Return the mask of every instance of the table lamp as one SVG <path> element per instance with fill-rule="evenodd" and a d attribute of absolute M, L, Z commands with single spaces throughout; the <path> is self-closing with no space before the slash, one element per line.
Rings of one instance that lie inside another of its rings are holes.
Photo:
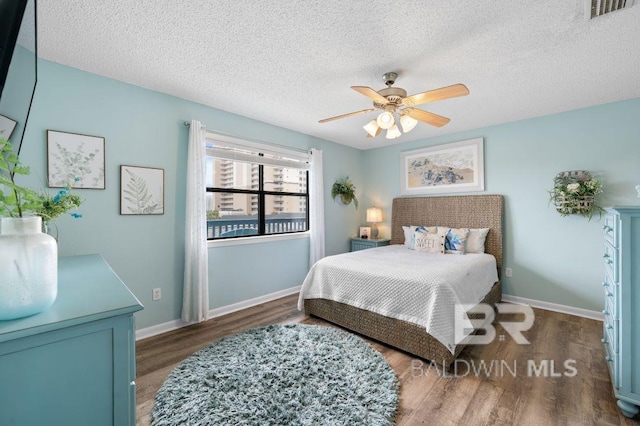
<path fill-rule="evenodd" d="M 371 236 L 372 239 L 377 239 L 379 234 L 378 229 L 376 224 L 379 222 L 382 222 L 382 213 L 381 209 L 374 206 L 374 207 L 366 209 L 366 221 L 372 223 Z"/>

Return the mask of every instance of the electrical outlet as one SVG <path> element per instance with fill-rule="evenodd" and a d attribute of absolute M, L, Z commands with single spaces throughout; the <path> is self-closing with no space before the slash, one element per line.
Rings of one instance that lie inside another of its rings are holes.
<path fill-rule="evenodd" d="M 159 288 L 154 288 L 152 292 L 152 300 L 155 301 L 160 300 L 161 298 L 161 289 Z"/>
<path fill-rule="evenodd" d="M 508 277 L 512 277 L 512 268 L 505 268 L 505 276 Z"/>

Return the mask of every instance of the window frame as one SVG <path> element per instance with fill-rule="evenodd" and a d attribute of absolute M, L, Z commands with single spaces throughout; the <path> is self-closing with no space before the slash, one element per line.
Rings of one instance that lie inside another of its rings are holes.
<path fill-rule="evenodd" d="M 207 243 L 245 239 L 249 238 L 254 240 L 266 237 L 301 234 L 308 234 L 310 227 L 310 210 L 309 183 L 310 173 L 308 167 L 296 167 L 292 165 L 283 165 L 278 167 L 297 169 L 305 172 L 306 183 L 304 192 L 274 191 L 264 189 L 264 166 L 274 166 L 268 163 L 261 163 L 259 158 L 265 155 L 259 152 L 254 161 L 226 159 L 235 162 L 242 162 L 258 166 L 258 189 L 247 189 L 225 188 L 208 185 L 205 178 L 205 192 L 215 194 L 244 194 L 258 197 L 258 233 L 249 235 L 239 235 L 224 237 L 207 237 Z M 305 229 L 292 231 L 266 233 L 267 227 L 266 200 L 267 196 L 295 197 L 305 201 Z M 258 151 L 275 152 L 283 157 L 287 158 L 288 148 L 268 145 L 261 143 L 241 141 L 234 138 L 226 138 L 219 135 L 208 135 L 207 142 L 218 143 L 225 146 L 225 139 L 229 141 L 234 145 L 239 141 L 249 147 Z M 207 157 L 217 159 L 225 159 L 206 153 Z M 301 155 L 292 151 L 294 159 L 299 159 Z"/>

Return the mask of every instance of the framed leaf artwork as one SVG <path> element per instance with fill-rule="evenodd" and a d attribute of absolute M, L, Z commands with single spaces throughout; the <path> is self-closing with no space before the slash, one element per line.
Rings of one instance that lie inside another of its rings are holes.
<path fill-rule="evenodd" d="M 124 165 L 120 166 L 120 181 L 121 185 L 120 192 L 120 215 L 160 215 L 164 214 L 164 169 Z"/>
<path fill-rule="evenodd" d="M 105 189 L 105 138 L 101 137 L 49 130 L 47 130 L 47 152 L 48 186 L 52 188 L 62 188 L 69 186 L 73 188 L 94 189 Z"/>
<path fill-rule="evenodd" d="M 0 137 L 9 140 L 11 137 L 16 127 L 17 123 L 16 121 L 10 118 L 0 114 Z"/>

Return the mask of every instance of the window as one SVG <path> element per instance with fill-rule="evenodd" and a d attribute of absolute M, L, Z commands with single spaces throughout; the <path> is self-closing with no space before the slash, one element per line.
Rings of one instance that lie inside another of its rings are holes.
<path fill-rule="evenodd" d="M 308 166 L 309 154 L 285 148 L 207 133 L 206 181 L 207 225 L 207 239 L 212 240 L 251 236 L 303 232 L 308 230 L 309 222 Z"/>

